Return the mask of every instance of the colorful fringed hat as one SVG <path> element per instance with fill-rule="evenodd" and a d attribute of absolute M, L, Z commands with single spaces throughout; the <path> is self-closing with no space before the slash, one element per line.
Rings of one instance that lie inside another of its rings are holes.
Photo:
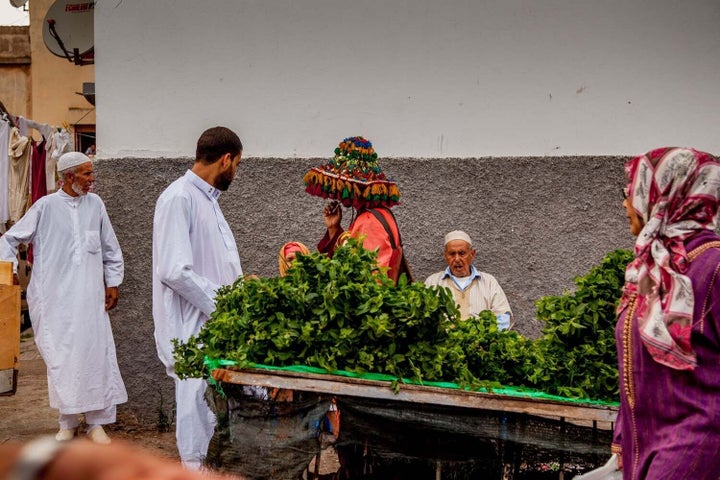
<path fill-rule="evenodd" d="M 307 193 L 324 198 L 329 198 L 337 200 L 347 207 L 352 206 L 356 208 L 371 208 L 381 206 L 391 207 L 399 203 L 400 193 L 396 183 L 388 180 L 382 171 L 377 161 L 378 157 L 374 150 L 370 141 L 360 136 L 345 138 L 334 151 L 335 157 L 322 167 L 313 167 L 305 174 L 304 179 Z"/>

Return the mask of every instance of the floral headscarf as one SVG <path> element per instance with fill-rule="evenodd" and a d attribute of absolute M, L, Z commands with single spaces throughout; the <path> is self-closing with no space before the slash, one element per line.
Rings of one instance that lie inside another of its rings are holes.
<path fill-rule="evenodd" d="M 655 361 L 678 370 L 693 370 L 697 364 L 695 353 L 690 342 L 693 319 L 694 298 L 691 280 L 685 275 L 689 264 L 683 241 L 701 230 L 715 230 L 720 194 L 720 162 L 710 154 L 692 149 L 664 147 L 631 159 L 625 165 L 628 183 L 628 196 L 635 211 L 644 224 L 634 246 L 635 259 L 627 266 L 625 277 L 626 281 L 619 311 L 625 308 L 633 294 L 637 293 L 637 312 L 641 339 Z"/>
<path fill-rule="evenodd" d="M 291 262 L 287 258 L 288 255 L 293 252 L 299 253 L 303 255 L 307 255 L 310 253 L 308 247 L 300 242 L 288 242 L 281 247 L 279 253 L 278 257 L 279 267 L 280 276 L 285 276 L 287 271 L 291 267 Z"/>

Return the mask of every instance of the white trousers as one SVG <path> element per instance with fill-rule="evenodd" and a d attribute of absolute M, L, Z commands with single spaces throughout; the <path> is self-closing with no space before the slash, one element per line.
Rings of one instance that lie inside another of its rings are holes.
<path fill-rule="evenodd" d="M 86 423 L 89 427 L 97 425 L 103 425 L 113 423 L 116 421 L 116 405 L 113 405 L 104 409 L 91 411 L 84 413 Z M 64 414 L 61 410 L 58 421 L 61 429 L 65 430 L 74 429 L 79 426 L 79 414 Z"/>
<path fill-rule="evenodd" d="M 175 378 L 176 392 L 176 438 L 178 451 L 183 465 L 187 468 L 198 470 L 207 454 L 207 450 L 216 424 L 216 418 L 203 397 L 208 383 L 203 379 L 195 379 L 179 380 Z"/>

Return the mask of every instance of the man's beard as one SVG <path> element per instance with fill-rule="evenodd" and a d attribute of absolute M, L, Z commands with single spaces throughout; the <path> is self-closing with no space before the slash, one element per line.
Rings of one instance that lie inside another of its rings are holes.
<path fill-rule="evenodd" d="M 232 170 L 228 168 L 228 170 L 224 172 L 216 178 L 214 184 L 215 188 L 221 191 L 227 191 L 229 187 L 233 180 L 234 176 Z"/>
<path fill-rule="evenodd" d="M 76 181 L 71 184 L 71 189 L 77 194 L 83 196 L 87 194 L 87 192 L 83 191 L 83 190 Z"/>

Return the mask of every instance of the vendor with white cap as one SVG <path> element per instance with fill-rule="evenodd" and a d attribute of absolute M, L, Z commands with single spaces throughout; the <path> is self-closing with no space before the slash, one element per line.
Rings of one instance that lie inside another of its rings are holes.
<path fill-rule="evenodd" d="M 110 443 L 109 439 L 102 426 L 116 421 L 116 405 L 127 401 L 127 394 L 119 371 L 108 311 L 117 306 L 118 288 L 123 279 L 124 265 L 121 250 L 102 200 L 96 194 L 90 193 L 94 180 L 93 164 L 90 158 L 79 152 L 67 152 L 60 157 L 57 167 L 64 184 L 61 190 L 41 198 L 0 238 L 0 260 L 13 262 L 17 269 L 18 245 L 32 243 L 34 250 L 33 270 L 27 292 L 28 307 L 36 343 L 47 368 L 50 407 L 59 410 L 59 431 L 56 436 L 58 441 L 69 440 L 77 435 L 80 414 L 84 414 L 88 438 L 98 443 Z"/>
<path fill-rule="evenodd" d="M 512 313 L 505 294 L 496 279 L 488 273 L 480 272 L 472 264 L 477 252 L 472 247 L 472 240 L 468 234 L 457 229 L 445 235 L 444 246 L 444 258 L 448 265 L 445 270 L 434 274 L 427 278 L 425 282 L 426 286 L 442 286 L 450 289 L 457 303 L 463 319 L 478 315 L 485 310 L 491 310 L 497 318 L 499 329 L 509 329 L 512 323 Z"/>

